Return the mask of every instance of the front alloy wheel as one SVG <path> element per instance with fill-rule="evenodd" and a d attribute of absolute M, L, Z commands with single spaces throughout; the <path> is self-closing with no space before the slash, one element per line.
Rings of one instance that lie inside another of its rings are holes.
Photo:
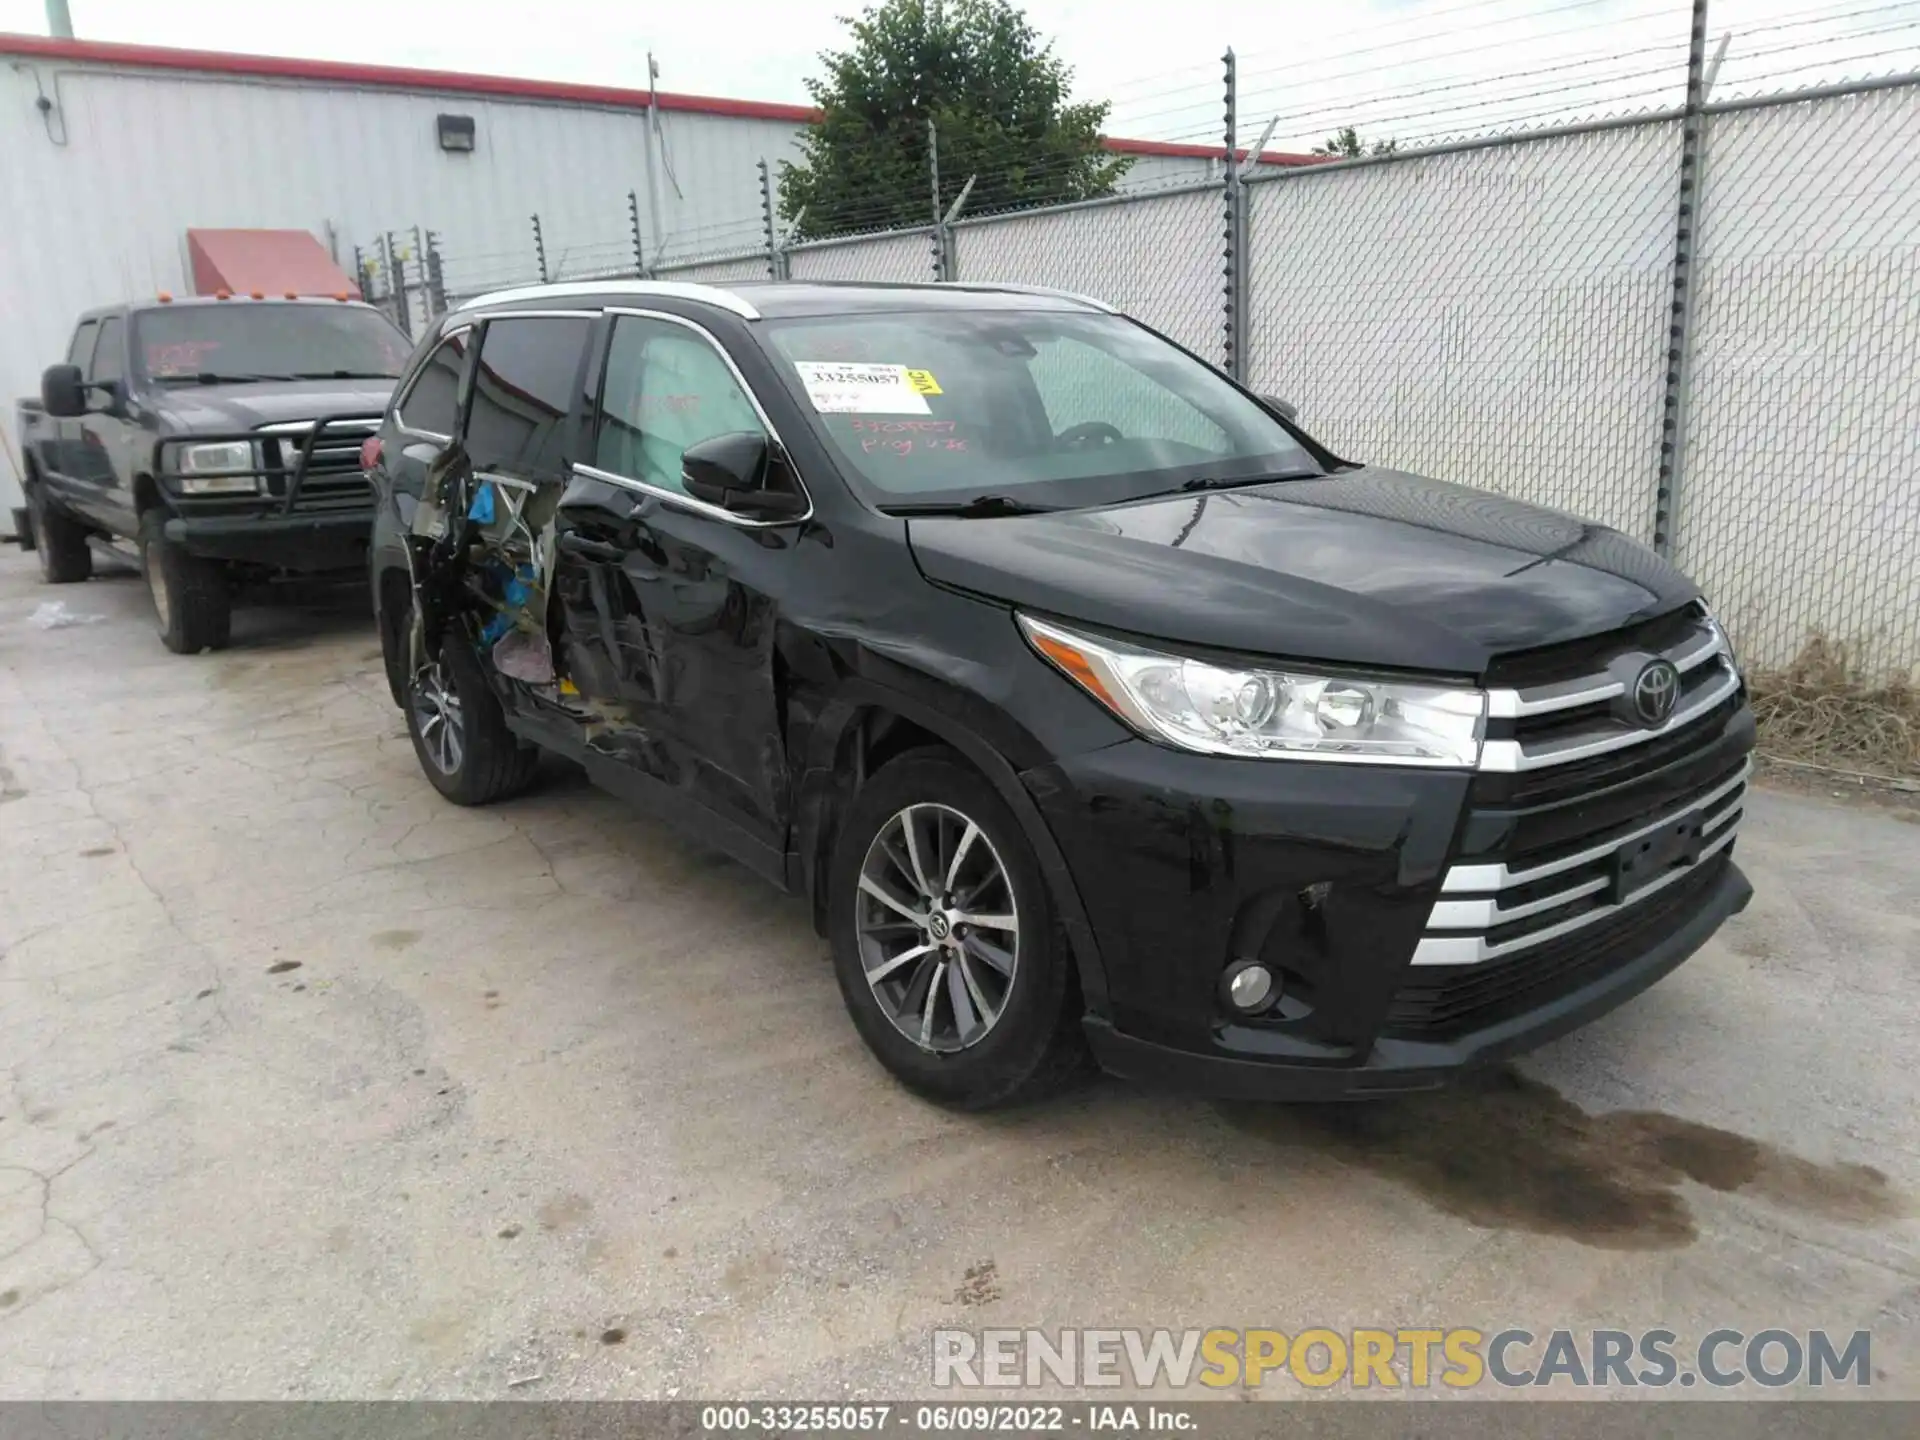
<path fill-rule="evenodd" d="M 903 1083 L 931 1100 L 961 1108 L 980 1109 L 1030 1099 L 1065 1081 L 1085 1057 L 1072 960 L 1028 832 L 991 781 L 955 754 L 929 747 L 894 757 L 866 779 L 840 822 L 826 888 L 835 975 L 854 1024 L 875 1057 Z"/>
<path fill-rule="evenodd" d="M 883 1013 L 901 1034 L 925 1051 L 949 1054 L 984 1040 L 1005 1011 L 1019 961 L 1019 909 L 1005 864 L 975 820 L 945 804 L 923 803 L 906 806 L 888 820 L 871 842 L 860 873 L 856 921 L 865 979 Z"/>

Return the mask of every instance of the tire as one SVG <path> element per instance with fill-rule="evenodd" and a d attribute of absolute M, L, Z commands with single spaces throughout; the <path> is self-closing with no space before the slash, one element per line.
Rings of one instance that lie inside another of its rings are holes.
<path fill-rule="evenodd" d="M 225 569 L 220 563 L 192 555 L 164 536 L 164 512 L 154 508 L 141 515 L 139 541 L 141 565 L 155 608 L 156 629 L 168 650 L 185 655 L 227 648 L 231 634 L 231 590 Z"/>
<path fill-rule="evenodd" d="M 831 944 L 837 979 L 854 1025 L 879 1061 L 904 1085 L 926 1098 L 957 1109 L 978 1110 L 1030 1101 L 1054 1089 L 1084 1064 L 1086 1054 L 1072 961 L 1045 882 L 1018 820 L 987 779 L 945 751 L 919 749 L 886 764 L 854 798 L 836 843 L 828 884 Z M 930 920 L 916 925 L 862 886 L 870 879 Z M 915 859 L 946 907 L 926 907 L 912 880 Z M 987 917 L 985 926 L 947 916 Z M 910 853 L 905 843 L 909 823 L 916 838 Z"/>
<path fill-rule="evenodd" d="M 42 580 L 49 584 L 66 584 L 87 581 L 93 573 L 93 556 L 87 540 L 87 529 L 48 503 L 38 483 L 28 491 L 28 508 Z"/>
<path fill-rule="evenodd" d="M 485 679 L 464 635 L 449 631 L 434 662 L 408 677 L 405 712 L 408 730 L 423 774 L 441 795 L 460 806 L 483 806 L 524 791 L 534 776 L 540 756 L 539 748 L 522 743 L 508 728 L 501 704 Z M 411 615 L 404 620 L 403 636 L 411 637 Z"/>

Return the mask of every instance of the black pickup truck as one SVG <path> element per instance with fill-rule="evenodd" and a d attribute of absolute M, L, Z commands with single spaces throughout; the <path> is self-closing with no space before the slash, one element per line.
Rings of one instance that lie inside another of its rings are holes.
<path fill-rule="evenodd" d="M 348 300 L 215 296 L 110 306 L 81 316 L 64 362 L 45 370 L 40 400 L 19 403 L 29 528 L 21 541 L 36 548 L 44 580 L 60 585 L 90 578 L 95 540 L 136 555 L 152 592 L 159 632 L 168 649 L 188 655 L 228 644 L 233 596 L 240 585 L 281 576 L 363 571 L 373 508 L 360 450 L 376 429 L 412 344 L 379 310 Z"/>

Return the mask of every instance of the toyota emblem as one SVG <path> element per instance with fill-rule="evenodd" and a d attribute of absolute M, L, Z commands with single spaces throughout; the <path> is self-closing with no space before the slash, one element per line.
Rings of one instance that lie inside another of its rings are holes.
<path fill-rule="evenodd" d="M 1678 697 L 1680 681 L 1679 672 L 1669 660 L 1655 658 L 1642 667 L 1632 685 L 1631 696 L 1635 712 L 1642 723 L 1650 727 L 1663 724 L 1672 714 Z"/>

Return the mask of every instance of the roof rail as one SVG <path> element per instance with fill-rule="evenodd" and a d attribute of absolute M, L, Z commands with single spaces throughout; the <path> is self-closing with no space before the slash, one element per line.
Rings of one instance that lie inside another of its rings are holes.
<path fill-rule="evenodd" d="M 1108 314 L 1121 314 L 1117 308 L 1096 298 L 1079 293 L 1053 287 L 1017 283 L 953 281 L 944 283 L 948 288 L 1006 292 L 1071 300 Z"/>
<path fill-rule="evenodd" d="M 498 304 L 595 295 L 655 296 L 699 301 L 721 307 L 747 320 L 761 319 L 760 312 L 741 297 L 723 288 L 690 282 L 625 279 L 606 279 L 530 285 L 491 292 L 467 300 L 457 307 L 459 312 Z"/>

